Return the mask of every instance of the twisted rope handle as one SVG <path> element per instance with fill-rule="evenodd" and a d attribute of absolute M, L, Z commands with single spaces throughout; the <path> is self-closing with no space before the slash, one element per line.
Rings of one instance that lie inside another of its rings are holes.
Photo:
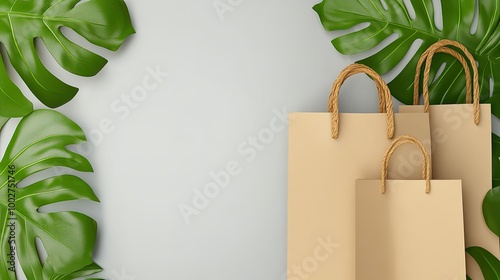
<path fill-rule="evenodd" d="M 426 193 L 429 194 L 430 192 L 430 184 L 431 164 L 429 155 L 426 150 L 423 144 L 419 140 L 412 136 L 405 135 L 396 138 L 386 152 L 383 158 L 382 163 L 381 175 L 382 179 L 381 184 L 381 192 L 383 195 L 386 191 L 386 182 L 388 174 L 388 169 L 389 161 L 396 149 L 400 146 L 407 143 L 415 144 L 419 149 L 423 157 L 422 177 L 426 182 Z"/>
<path fill-rule="evenodd" d="M 419 83 L 422 64 L 425 60 L 425 65 L 423 83 L 423 91 L 425 112 L 429 112 L 429 87 L 428 89 L 429 82 L 430 70 L 433 56 L 439 52 L 447 53 L 455 57 L 463 66 L 466 76 L 466 103 L 473 103 L 474 117 L 474 123 L 479 125 L 480 117 L 480 94 L 478 70 L 475 59 L 465 46 L 456 41 L 448 40 L 441 40 L 434 44 L 425 51 L 420 58 L 417 64 L 416 73 L 414 81 L 414 105 L 419 104 Z M 454 46 L 462 51 L 470 62 L 473 72 L 473 78 L 470 77 L 470 69 L 463 56 L 454 50 L 446 47 L 449 45 Z M 471 79 L 473 82 L 473 89 L 471 86 Z"/>
<path fill-rule="evenodd" d="M 394 117 L 392 101 L 392 97 L 389 89 L 379 74 L 372 69 L 362 64 L 351 64 L 343 70 L 333 84 L 328 103 L 328 111 L 332 113 L 332 126 L 331 132 L 332 138 L 337 139 L 339 132 L 339 110 L 338 112 L 339 95 L 340 89 L 346 79 L 355 74 L 364 73 L 371 77 L 375 82 L 378 90 L 379 100 L 379 112 L 387 114 L 387 136 L 390 140 L 394 135 Z"/>
<path fill-rule="evenodd" d="M 441 47 L 435 51 L 438 53 L 446 53 L 451 55 L 457 59 L 462 65 L 465 71 L 466 79 L 466 103 L 472 103 L 472 81 L 469 67 L 464 57 L 456 51 L 447 47 Z M 417 71 L 414 80 L 414 97 L 413 102 L 416 106 L 419 102 L 419 82 L 421 74 L 421 71 L 420 71 L 424 61 L 427 59 L 431 49 L 427 49 L 420 58 L 417 65 Z M 426 94 L 424 91 L 425 96 L 424 99 L 427 98 L 428 101 L 428 89 Z M 427 81 L 429 78 L 427 75 Z"/>

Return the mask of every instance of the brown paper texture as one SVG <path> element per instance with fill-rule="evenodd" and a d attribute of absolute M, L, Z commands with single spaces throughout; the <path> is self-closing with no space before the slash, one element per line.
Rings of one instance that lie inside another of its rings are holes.
<path fill-rule="evenodd" d="M 461 179 L 463 187 L 463 199 L 466 248 L 473 246 L 479 246 L 484 248 L 500 259 L 500 248 L 499 239 L 494 233 L 490 231 L 485 222 L 482 211 L 482 203 L 487 192 L 492 188 L 491 133 L 491 109 L 490 104 L 480 104 L 480 122 L 478 126 L 474 124 L 472 104 L 457 104 L 455 105 L 431 105 L 429 110 L 431 127 L 432 145 L 432 161 L 433 179 Z M 467 254 L 467 274 L 474 280 L 484 279 L 479 267 L 471 257 Z M 415 106 L 400 106 L 400 112 L 407 113 L 424 112 L 423 104 Z"/>
<path fill-rule="evenodd" d="M 356 185 L 356 280 L 414 280 L 433 279 L 437 280 L 456 279 L 465 279 L 465 253 L 462 208 L 462 195 L 461 182 L 457 180 L 431 180 L 431 190 L 429 194 L 425 194 L 425 180 L 390 180 L 386 181 L 387 190 L 385 194 L 381 194 L 381 180 L 357 180 Z"/>
<path fill-rule="evenodd" d="M 331 113 L 290 113 L 289 118 L 289 155 L 288 200 L 288 231 L 287 274 L 288 280 L 355 280 L 355 183 L 357 179 L 379 179 L 381 160 L 392 139 L 387 139 L 386 128 L 387 115 L 382 113 L 370 114 L 358 114 L 340 113 L 339 139 L 331 139 Z M 420 152 L 409 146 L 398 149 L 392 158 L 389 176 L 396 179 L 421 178 L 422 162 Z M 430 132 L 428 114 L 395 114 L 395 135 L 411 135 L 422 141 L 430 152 Z"/>

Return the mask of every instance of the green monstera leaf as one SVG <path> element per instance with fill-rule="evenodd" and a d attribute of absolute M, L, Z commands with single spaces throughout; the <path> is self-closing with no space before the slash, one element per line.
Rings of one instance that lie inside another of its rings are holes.
<path fill-rule="evenodd" d="M 442 7 L 442 28 L 438 28 L 435 22 L 436 12 L 432 0 L 413 0 L 409 1 L 397 0 L 324 0 L 314 7 L 320 18 L 325 30 L 345 30 L 368 22 L 368 27 L 342 35 L 334 39 L 332 43 L 339 52 L 346 55 L 362 53 L 373 49 L 393 34 L 397 35 L 396 39 L 390 42 L 386 41 L 379 51 L 358 62 L 368 65 L 381 74 L 387 73 L 402 61 L 414 44 L 416 51 L 400 73 L 388 84 L 394 97 L 406 104 L 411 104 L 413 95 L 413 79 L 418 59 L 430 45 L 442 39 L 449 39 L 461 42 L 470 50 L 478 62 L 481 90 L 481 101 L 491 103 L 493 113 L 500 118 L 500 0 L 464 0 L 440 1 Z M 439 53 L 434 60 L 431 71 L 430 104 L 452 104 L 466 101 L 462 66 L 451 56 Z M 443 63 L 446 63 L 446 68 L 437 79 L 433 79 Z M 473 26 L 477 1 L 478 4 L 477 28 Z M 490 88 L 490 78 L 494 81 Z M 406 6 L 407 1 L 411 7 Z M 490 90 L 493 94 L 490 98 Z"/>
<path fill-rule="evenodd" d="M 500 237 L 500 188 L 496 187 L 498 188 L 494 188 L 488 192 L 483 201 L 483 213 L 486 223 L 492 232 L 493 232 Z"/>
<path fill-rule="evenodd" d="M 493 188 L 498 187 L 500 187 L 500 137 L 493 133 L 492 134 L 492 173 L 493 177 L 492 180 L 492 184 Z"/>
<path fill-rule="evenodd" d="M 500 261 L 493 255 L 489 252 L 483 248 L 479 247 L 470 247 L 466 249 L 466 250 L 469 255 L 471 255 L 478 264 L 483 274 L 485 280 L 489 280 L 500 279 Z"/>
<path fill-rule="evenodd" d="M 80 269 L 74 272 L 69 273 L 64 275 L 58 275 L 56 279 L 59 280 L 70 280 L 79 279 L 83 277 L 95 274 L 102 271 L 102 268 L 98 265 L 94 263 L 91 264 Z M 85 280 L 103 280 L 105 279 L 99 278 L 88 278 Z M 54 275 L 53 273 L 51 274 L 47 274 L 50 275 Z"/>
<path fill-rule="evenodd" d="M 41 207 L 59 202 L 84 199 L 94 201 L 99 201 L 90 186 L 77 176 L 65 174 L 39 180 L 31 179 L 25 187 L 17 187 L 19 183 L 37 173 L 53 167 L 64 167 L 83 172 L 91 172 L 92 168 L 87 159 L 80 155 L 67 149 L 67 146 L 81 143 L 85 141 L 84 133 L 75 123 L 60 113 L 50 110 L 36 110 L 21 120 L 16 129 L 0 163 L 0 218 L 2 231 L 0 233 L 0 280 L 16 279 L 16 275 L 12 272 L 15 263 L 19 263 L 27 279 L 70 279 L 74 276 L 87 276 L 101 269 L 93 262 L 92 255 L 96 238 L 97 224 L 92 218 L 77 212 L 39 212 Z M 35 241 L 38 237 L 47 256 L 43 262 L 39 257 L 41 248 L 37 247 Z"/>
<path fill-rule="evenodd" d="M 92 76 L 98 73 L 108 61 L 104 58 L 76 44 L 67 38 L 61 30 L 63 27 L 72 29 L 93 44 L 112 50 L 118 49 L 128 35 L 134 33 L 127 7 L 123 0 L 41 0 L 37 1 L 19 0 L 6 0 L 0 2 L 0 40 L 13 67 L 36 97 L 47 106 L 53 108 L 63 105 L 74 97 L 78 89 L 63 82 L 48 71 L 41 61 L 36 51 L 35 39 L 39 38 L 62 68 L 74 74 L 84 76 Z M 3 64 L 0 68 L 0 116 L 9 117 L 21 117 L 31 112 L 33 107 L 31 103 L 9 77 Z M 4 56 L 0 60 L 5 60 Z"/>

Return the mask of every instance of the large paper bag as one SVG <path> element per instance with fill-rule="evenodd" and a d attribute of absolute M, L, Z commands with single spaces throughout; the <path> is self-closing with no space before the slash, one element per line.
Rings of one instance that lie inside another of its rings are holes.
<path fill-rule="evenodd" d="M 430 116 L 432 143 L 433 179 L 461 179 L 463 185 L 464 215 L 466 247 L 479 246 L 486 249 L 496 256 L 500 258 L 499 238 L 486 226 L 482 211 L 482 203 L 486 194 L 492 188 L 491 137 L 491 111 L 490 104 L 479 104 L 480 94 L 476 62 L 466 47 L 456 42 L 448 40 L 442 40 L 430 47 L 422 56 L 418 62 L 414 85 L 414 104 L 419 104 L 419 81 L 421 67 L 425 60 L 425 66 L 423 82 L 423 97 L 425 105 L 413 106 L 400 106 L 400 112 L 429 112 Z M 466 76 L 466 102 L 471 104 L 441 105 L 429 105 L 429 94 L 428 87 L 430 67 L 435 52 L 444 52 L 454 56 L 464 65 Z M 467 254 L 467 274 L 474 280 L 484 279 L 479 267 L 471 257 Z M 446 47 L 448 45 L 452 45 L 460 49 L 466 56 L 470 62 L 473 73 L 473 86 L 471 86 L 471 76 L 467 62 L 458 52 Z"/>
<path fill-rule="evenodd" d="M 465 257 L 464 234 L 462 199 L 462 188 L 460 180 L 430 180 L 430 160 L 424 147 L 416 138 L 409 136 L 403 136 L 396 139 L 386 153 L 382 162 L 382 180 L 357 180 L 356 185 L 356 276 L 355 280 L 426 280 L 465 279 Z M 415 143 L 423 155 L 424 163 L 422 172 L 423 180 L 386 180 L 387 176 L 388 162 L 396 148 L 405 143 Z"/>
<path fill-rule="evenodd" d="M 289 280 L 354 280 L 355 264 L 354 206 L 355 180 L 359 178 L 378 178 L 379 170 L 379 162 L 394 135 L 411 134 L 422 140 L 430 138 L 428 114 L 423 113 L 407 114 L 394 114 L 390 92 L 380 76 L 371 69 L 363 65 L 353 64 L 343 71 L 333 85 L 329 100 L 329 113 L 290 113 L 289 120 L 288 234 L 287 273 Z M 379 90 L 380 101 L 379 105 L 385 113 L 360 114 L 356 113 L 338 113 L 338 97 L 340 88 L 345 79 L 352 75 L 363 71 L 374 79 Z M 400 154 L 393 163 L 394 177 L 419 178 L 421 159 Z"/>

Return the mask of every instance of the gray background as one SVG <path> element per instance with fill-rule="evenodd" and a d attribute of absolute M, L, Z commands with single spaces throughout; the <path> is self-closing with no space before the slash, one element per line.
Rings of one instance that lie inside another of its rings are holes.
<path fill-rule="evenodd" d="M 99 223 L 99 238 L 94 259 L 106 270 L 99 276 L 117 280 L 147 279 L 266 280 L 285 280 L 286 270 L 287 128 L 269 134 L 269 122 L 280 112 L 307 111 L 324 112 L 331 85 L 343 67 L 368 54 L 345 57 L 336 52 L 330 42 L 336 33 L 324 31 L 312 7 L 319 0 L 251 0 L 219 0 L 233 9 L 222 14 L 215 9 L 213 0 L 174 1 L 146 0 L 128 0 L 128 4 L 137 33 L 131 37 L 116 54 L 90 45 L 73 32 L 67 31 L 68 36 L 109 59 L 109 64 L 94 78 L 81 78 L 62 71 L 41 44 L 40 53 L 48 67 L 65 81 L 81 88 L 75 100 L 59 109 L 82 126 L 91 142 L 75 149 L 89 158 L 95 169 L 94 174 L 79 174 L 92 185 L 100 200 L 100 204 L 87 202 L 61 203 L 47 208 L 77 210 L 91 215 Z M 341 95 L 341 111 L 346 112 L 376 112 L 376 88 L 368 78 L 358 75 L 346 82 Z M 179 209 L 182 205 L 193 207 L 194 194 L 212 181 L 210 173 L 225 170 L 227 163 L 239 163 L 238 174 L 230 177 L 230 183 L 189 218 L 184 217 Z M 266 135 L 266 142 L 250 157 L 250 137 L 257 136 Z M 156 69 L 169 74 L 157 77 L 149 73 Z M 383 77 L 389 82 L 397 73 L 393 72 Z M 2 140 L 7 141 L 10 133 L 3 133 Z M 45 175 L 53 175 L 61 170 L 52 170 Z M 12 122 L 6 131 L 14 127 Z"/>

